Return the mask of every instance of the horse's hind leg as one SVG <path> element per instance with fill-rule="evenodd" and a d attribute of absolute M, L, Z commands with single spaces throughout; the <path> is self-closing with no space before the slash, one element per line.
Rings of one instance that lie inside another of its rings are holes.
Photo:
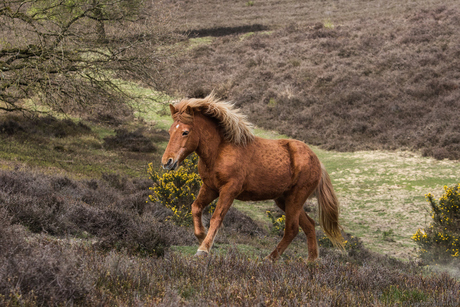
<path fill-rule="evenodd" d="M 318 257 L 318 248 L 315 229 L 315 223 L 313 219 L 309 217 L 303 209 L 302 210 L 299 220 L 302 231 L 303 230 L 307 237 L 308 253 L 308 257 L 307 261 L 311 262 L 316 260 Z"/>
<path fill-rule="evenodd" d="M 311 193 L 313 191 L 308 191 L 297 186 L 296 185 L 289 193 L 285 198 L 284 205 L 284 209 L 286 217 L 284 236 L 275 249 L 268 257 L 273 260 L 277 260 L 282 254 L 286 249 L 298 233 L 299 229 L 300 216 L 303 211 L 303 205 L 307 198 Z M 277 205 L 283 210 L 282 198 L 276 200 Z"/>
<path fill-rule="evenodd" d="M 275 249 L 268 257 L 269 258 L 274 261 L 278 259 L 283 253 L 298 233 L 299 229 L 299 220 L 300 210 L 294 206 L 293 206 L 286 202 L 285 211 L 286 218 L 285 223 L 285 229 L 283 237 Z"/>

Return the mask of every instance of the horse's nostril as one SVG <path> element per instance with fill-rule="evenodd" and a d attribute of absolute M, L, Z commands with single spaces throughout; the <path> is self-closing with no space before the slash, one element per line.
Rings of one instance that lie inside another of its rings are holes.
<path fill-rule="evenodd" d="M 171 158 L 169 158 L 165 166 L 169 166 L 173 163 L 173 159 Z"/>

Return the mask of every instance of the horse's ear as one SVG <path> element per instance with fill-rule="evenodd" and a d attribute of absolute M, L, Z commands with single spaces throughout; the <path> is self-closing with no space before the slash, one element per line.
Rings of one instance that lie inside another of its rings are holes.
<path fill-rule="evenodd" d="M 172 117 L 175 113 L 177 113 L 178 112 L 175 107 L 171 104 L 169 105 Z"/>
<path fill-rule="evenodd" d="M 185 113 L 191 115 L 189 116 L 193 116 L 194 115 L 194 111 L 193 111 L 192 107 L 188 106 L 187 107 L 185 111 Z"/>

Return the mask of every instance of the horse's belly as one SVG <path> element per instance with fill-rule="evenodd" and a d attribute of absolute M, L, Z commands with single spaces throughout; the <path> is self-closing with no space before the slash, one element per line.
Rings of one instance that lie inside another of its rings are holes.
<path fill-rule="evenodd" d="M 277 186 L 271 185 L 262 185 L 264 184 L 262 181 L 261 186 L 252 188 L 253 187 L 246 188 L 236 199 L 244 201 L 248 200 L 257 201 L 261 200 L 274 199 L 281 197 L 285 192 L 289 190 L 289 185 L 286 180 L 285 182 L 280 182 Z"/>
<path fill-rule="evenodd" d="M 277 198 L 290 189 L 292 181 L 290 168 L 290 164 L 287 161 L 283 163 L 271 164 L 270 167 L 259 167 L 249 174 L 245 183 L 243 192 L 239 195 L 237 199 L 242 200 L 261 200 Z"/>
<path fill-rule="evenodd" d="M 277 191 L 270 191 L 262 193 L 259 191 L 243 191 L 236 199 L 243 201 L 257 201 L 273 199 L 279 198 L 284 193 Z"/>

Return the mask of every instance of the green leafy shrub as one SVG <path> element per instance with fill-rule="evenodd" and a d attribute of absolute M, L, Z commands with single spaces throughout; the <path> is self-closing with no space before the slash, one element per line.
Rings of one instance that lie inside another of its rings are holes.
<path fill-rule="evenodd" d="M 154 183 L 150 189 L 152 193 L 148 198 L 153 202 L 158 202 L 171 210 L 173 214 L 167 217 L 177 225 L 182 226 L 189 226 L 193 223 L 191 209 L 191 205 L 196 198 L 202 183 L 197 170 L 198 155 L 193 154 L 185 159 L 182 166 L 177 171 L 163 171 L 157 172 L 153 169 L 153 165 L 149 163 L 149 174 Z"/>
<path fill-rule="evenodd" d="M 460 185 L 451 187 L 444 186 L 444 193 L 437 202 L 431 193 L 426 194 L 425 196 L 431 207 L 431 215 L 432 221 L 429 227 L 424 229 L 420 229 L 411 237 L 419 245 L 419 253 L 422 259 L 429 261 L 443 261 L 453 259 L 460 260 Z"/>

